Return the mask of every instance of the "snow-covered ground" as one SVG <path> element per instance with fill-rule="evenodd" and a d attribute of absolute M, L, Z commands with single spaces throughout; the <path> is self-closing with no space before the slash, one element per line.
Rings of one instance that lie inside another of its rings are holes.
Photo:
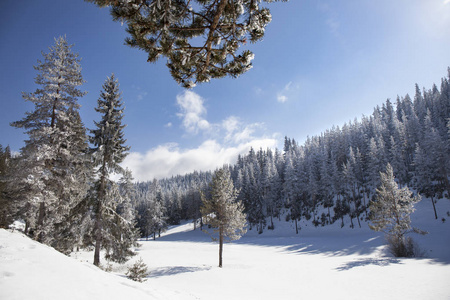
<path fill-rule="evenodd" d="M 252 230 L 240 240 L 224 246 L 224 268 L 218 268 L 218 246 L 205 234 L 198 230 L 194 231 L 192 223 L 172 227 L 158 240 L 142 241 L 137 255 L 124 266 L 114 265 L 111 274 L 92 266 L 92 253 L 80 252 L 67 257 L 48 247 L 31 240 L 19 233 L 0 230 L 0 299 L 61 299 L 65 300 L 80 299 L 258 299 L 450 299 L 450 218 L 446 213 L 450 208 L 450 200 L 443 199 L 437 203 L 439 220 L 434 220 L 431 202 L 424 200 L 417 204 L 418 211 L 412 215 L 413 225 L 430 233 L 425 236 L 414 236 L 428 257 L 424 258 L 404 259 L 393 258 L 385 249 L 383 236 L 368 229 L 364 222 L 362 228 L 349 229 L 347 224 L 342 230 L 338 224 L 322 228 L 316 228 L 302 223 L 302 230 L 296 236 L 292 223 L 277 222 L 275 231 L 265 231 L 261 236 Z M 141 257 L 151 271 L 145 283 L 134 282 L 124 277 L 127 267 Z"/>

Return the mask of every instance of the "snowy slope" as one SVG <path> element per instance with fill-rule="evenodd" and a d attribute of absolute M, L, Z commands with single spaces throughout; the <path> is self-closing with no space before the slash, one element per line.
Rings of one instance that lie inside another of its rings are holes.
<path fill-rule="evenodd" d="M 17 231 L 13 233 L 0 228 L 0 299 L 11 300 L 25 300 L 29 299 L 38 300 L 43 299 L 47 300 L 58 299 L 68 300 L 89 299 L 164 299 L 171 294 L 166 291 L 163 295 L 155 290 L 150 286 L 144 286 L 117 275 L 107 273 L 90 264 L 80 262 L 64 255 L 49 247 L 32 240 Z"/>
<path fill-rule="evenodd" d="M 224 246 L 224 268 L 218 268 L 218 246 L 205 234 L 198 230 L 194 231 L 192 223 L 172 227 L 158 240 L 142 241 L 137 256 L 128 265 L 141 257 L 149 267 L 150 275 L 145 283 L 136 283 L 123 277 L 126 267 L 118 266 L 114 268 L 115 273 L 108 274 L 85 262 L 92 261 L 92 253 L 76 253 L 73 259 L 62 255 L 52 249 L 32 241 L 18 233 L 12 233 L 0 230 L 0 299 L 113 299 L 237 299 L 441 299 L 450 299 L 450 218 L 445 213 L 450 210 L 450 201 L 444 199 L 437 202 L 440 220 L 434 220 L 431 203 L 425 200 L 417 205 L 418 210 L 412 217 L 413 225 L 431 233 L 426 236 L 415 237 L 428 256 L 420 259 L 396 259 L 386 252 L 382 235 L 369 230 L 365 223 L 361 229 L 340 228 L 339 224 L 322 228 L 315 228 L 310 225 L 303 224 L 299 235 L 295 234 L 292 223 L 276 222 L 276 231 L 265 231 L 261 236 L 252 230 L 240 240 Z M 448 219 L 443 223 L 441 217 Z"/>

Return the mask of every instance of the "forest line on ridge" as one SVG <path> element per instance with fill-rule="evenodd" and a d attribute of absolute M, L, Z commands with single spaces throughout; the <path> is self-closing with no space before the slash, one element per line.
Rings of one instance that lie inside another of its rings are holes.
<path fill-rule="evenodd" d="M 416 83 L 413 99 L 408 94 L 397 98 L 394 104 L 389 98 L 380 106 L 375 107 L 372 115 L 346 123 L 342 127 L 334 126 L 317 136 L 308 137 L 302 146 L 293 139 L 285 137 L 283 150 L 275 149 L 252 149 L 245 155 L 239 155 L 236 164 L 228 166 L 235 186 L 240 192 L 238 197 L 244 204 L 250 229 L 255 228 L 261 233 L 265 229 L 274 229 L 273 218 L 285 217 L 287 221 L 311 220 L 315 226 L 323 226 L 339 221 L 342 226 L 361 227 L 361 222 L 367 219 L 369 202 L 380 182 L 380 172 L 384 171 L 388 162 L 392 165 L 396 179 L 401 186 L 408 186 L 431 200 L 435 213 L 433 218 L 444 218 L 448 212 L 436 211 L 435 204 L 438 199 L 449 198 L 450 148 L 450 67 L 448 77 L 441 80 L 440 89 L 434 84 L 431 89 L 420 89 Z M 132 204 L 137 212 L 137 224 L 143 236 L 160 233 L 168 224 L 176 224 L 185 219 L 200 220 L 201 193 L 208 193 L 208 185 L 212 177 L 212 172 L 196 172 L 145 182 L 136 182 L 136 191 L 132 197 Z"/>

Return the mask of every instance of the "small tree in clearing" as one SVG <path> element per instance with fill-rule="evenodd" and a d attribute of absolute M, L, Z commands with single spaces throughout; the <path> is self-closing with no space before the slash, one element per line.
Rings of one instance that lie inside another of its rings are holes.
<path fill-rule="evenodd" d="M 246 216 L 243 212 L 244 208 L 242 203 L 236 200 L 238 192 L 234 187 L 231 179 L 229 170 L 226 166 L 215 171 L 210 187 L 211 191 L 211 198 L 206 198 L 202 193 L 202 202 L 201 213 L 205 224 L 207 224 L 214 228 L 213 234 L 219 234 L 219 267 L 222 267 L 222 262 L 223 244 L 224 240 L 229 241 L 238 240 L 242 235 L 246 233 Z M 216 241 L 216 237 L 212 236 L 212 239 Z"/>
<path fill-rule="evenodd" d="M 370 222 L 369 226 L 372 230 L 385 232 L 392 254 L 397 257 L 410 257 L 417 256 L 417 250 L 411 238 L 405 238 L 405 235 L 411 232 L 426 234 L 426 232 L 411 227 L 410 215 L 414 210 L 413 205 L 421 200 L 421 196 L 413 196 L 413 193 L 406 187 L 400 189 L 395 181 L 392 168 L 389 163 L 386 168 L 386 173 L 380 173 L 381 181 L 381 186 L 375 191 L 377 192 L 375 200 L 370 202 Z"/>
<path fill-rule="evenodd" d="M 149 275 L 147 266 L 142 259 L 141 257 L 140 259 L 133 264 L 128 270 L 126 274 L 129 279 L 139 282 L 143 282 L 147 280 L 146 277 Z"/>

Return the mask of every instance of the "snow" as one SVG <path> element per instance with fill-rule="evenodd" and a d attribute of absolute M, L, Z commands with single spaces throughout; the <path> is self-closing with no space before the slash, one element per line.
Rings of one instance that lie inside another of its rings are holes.
<path fill-rule="evenodd" d="M 134 299 L 355 299 L 450 299 L 450 218 L 445 213 L 450 210 L 450 200 L 442 199 L 437 204 L 439 219 L 435 221 L 429 199 L 416 204 L 417 210 L 412 216 L 413 226 L 431 232 L 425 236 L 413 236 L 426 253 L 427 258 L 400 259 L 392 257 L 386 250 L 382 234 L 369 230 L 366 223 L 362 223 L 363 228 L 348 229 L 349 219 L 344 228 L 340 228 L 340 222 L 329 227 L 317 228 L 303 222 L 301 232 L 296 236 L 292 223 L 276 220 L 274 231 L 265 231 L 261 236 L 253 229 L 240 240 L 224 246 L 223 268 L 218 268 L 218 245 L 212 242 L 208 235 L 198 229 L 194 231 L 192 222 L 173 226 L 159 239 L 142 241 L 137 255 L 124 266 L 114 265 L 111 274 L 92 266 L 92 252 L 79 252 L 67 257 L 48 247 L 31 240 L 17 231 L 0 230 L 0 299 Z M 140 283 L 129 280 L 123 274 L 138 258 L 143 258 L 150 272 L 146 282 Z"/>

